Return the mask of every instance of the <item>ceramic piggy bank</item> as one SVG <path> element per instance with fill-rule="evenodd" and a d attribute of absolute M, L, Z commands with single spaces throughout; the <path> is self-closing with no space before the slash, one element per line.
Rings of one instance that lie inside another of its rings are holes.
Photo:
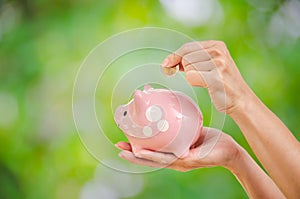
<path fill-rule="evenodd" d="M 153 89 L 150 85 L 145 85 L 144 91 L 138 90 L 135 91 L 133 98 L 129 103 L 118 107 L 115 113 L 114 119 L 118 126 L 125 134 L 132 146 L 133 153 L 137 153 L 142 149 L 164 152 L 170 152 L 180 158 L 184 157 L 188 154 L 190 147 L 197 141 L 202 129 L 202 115 L 199 108 L 192 99 L 180 92 L 163 89 Z"/>

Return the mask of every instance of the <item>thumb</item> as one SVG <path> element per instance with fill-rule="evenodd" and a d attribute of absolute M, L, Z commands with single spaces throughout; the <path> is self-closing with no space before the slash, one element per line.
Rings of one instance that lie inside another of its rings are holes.
<path fill-rule="evenodd" d="M 181 62 L 182 58 L 180 55 L 176 54 L 176 52 L 175 52 L 171 54 L 166 57 L 162 63 L 162 67 L 171 67 L 175 66 Z"/>
<path fill-rule="evenodd" d="M 202 159 L 206 157 L 213 149 L 214 147 L 217 143 L 221 134 L 222 134 L 222 131 L 213 128 L 203 127 L 203 132 L 206 133 L 204 140 L 201 146 L 200 147 L 200 151 L 199 155 L 200 159 Z"/>

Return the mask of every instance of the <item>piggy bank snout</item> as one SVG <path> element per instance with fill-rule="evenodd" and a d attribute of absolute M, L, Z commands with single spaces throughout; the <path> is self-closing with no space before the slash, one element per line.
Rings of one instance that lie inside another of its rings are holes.
<path fill-rule="evenodd" d="M 120 124 L 122 120 L 122 118 L 127 116 L 128 115 L 128 111 L 125 107 L 121 106 L 117 107 L 117 108 L 115 112 L 114 119 L 118 126 L 120 126 Z"/>

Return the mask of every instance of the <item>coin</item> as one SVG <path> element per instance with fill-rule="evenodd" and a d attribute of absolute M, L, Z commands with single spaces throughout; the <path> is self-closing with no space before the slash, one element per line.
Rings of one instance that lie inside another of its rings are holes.
<path fill-rule="evenodd" d="M 166 75 L 167 76 L 171 77 L 177 74 L 179 70 L 179 65 L 177 65 L 173 67 L 161 67 L 162 73 Z"/>

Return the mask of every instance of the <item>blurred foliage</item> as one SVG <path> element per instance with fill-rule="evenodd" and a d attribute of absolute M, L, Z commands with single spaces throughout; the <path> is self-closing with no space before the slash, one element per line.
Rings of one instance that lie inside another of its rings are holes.
<path fill-rule="evenodd" d="M 159 1 L 141 0 L 126 1 L 108 0 L 0 0 L 0 147 L 0 198 L 79 198 L 82 188 L 86 183 L 92 179 L 98 162 L 89 155 L 80 141 L 72 119 L 72 88 L 76 73 L 81 63 L 90 50 L 100 42 L 112 35 L 131 28 L 150 26 L 164 27 L 180 31 L 198 40 L 213 39 L 225 41 L 243 76 L 263 102 L 280 117 L 299 140 L 300 96 L 299 88 L 300 62 L 300 44 L 299 37 L 293 37 L 287 34 L 273 35 L 268 28 L 272 17 L 284 5 L 285 1 L 269 1 L 262 2 L 253 0 L 243 1 L 220 1 L 223 10 L 222 19 L 215 23 L 213 21 L 199 27 L 190 27 L 176 21 L 166 13 Z M 133 198 L 228 198 L 247 198 L 246 194 L 232 174 L 222 168 L 211 168 L 182 173 L 169 170 L 163 170 L 142 175 L 145 183 L 143 190 Z M 253 155 L 239 129 L 229 117 L 224 127 L 224 131 L 230 134 Z M 103 102 L 104 106 L 110 103 Z"/>

